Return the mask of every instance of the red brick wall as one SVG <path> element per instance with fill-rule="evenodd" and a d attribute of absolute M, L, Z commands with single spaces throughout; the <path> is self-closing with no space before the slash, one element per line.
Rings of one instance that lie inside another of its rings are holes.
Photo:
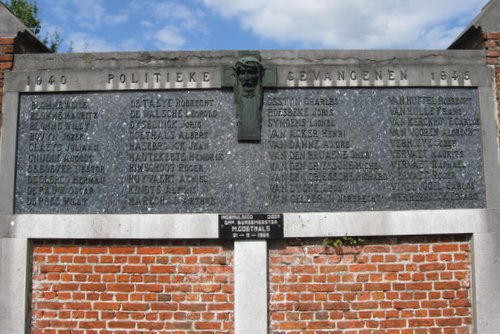
<path fill-rule="evenodd" d="M 31 333 L 35 334 L 130 333 L 233 333 L 233 255 L 232 244 L 190 241 L 140 242 L 131 241 L 123 242 L 112 241 L 94 242 L 86 246 L 85 242 L 65 243 L 47 241 L 42 243 L 35 243 L 33 248 Z"/>
<path fill-rule="evenodd" d="M 322 246 L 323 239 L 287 240 L 269 243 L 270 333 L 289 333 L 396 334 L 419 333 L 460 334 L 471 333 L 471 284 L 470 241 L 467 236 L 441 237 L 372 238 L 365 241 L 362 246 L 335 248 Z M 78 242 L 67 243 L 47 241 L 34 243 L 33 257 L 31 330 L 33 334 L 126 333 L 233 333 L 233 256 L 232 245 L 205 241 L 180 241 L 150 242 L 128 241 Z"/>
<path fill-rule="evenodd" d="M 377 238 L 366 241 L 364 245 L 356 247 L 344 247 L 338 250 L 322 246 L 322 240 L 305 240 L 298 242 L 275 242 L 270 247 L 270 327 L 272 333 L 290 334 L 295 333 L 390 334 L 421 334 L 425 333 L 448 334 L 459 334 L 472 333 L 470 239 L 465 236 L 452 237 L 435 237 Z"/>
<path fill-rule="evenodd" d="M 4 79 L 4 75 L 5 71 L 12 69 L 13 63 L 15 38 L 10 38 L 0 37 L 0 135 L 1 133 L 2 125 L 3 99 Z"/>
<path fill-rule="evenodd" d="M 483 35 L 484 43 L 483 47 L 486 49 L 487 61 L 488 64 L 494 66 L 495 70 L 496 93 L 497 109 L 497 119 L 500 124 L 500 32 L 496 32 L 494 33 L 484 33 Z M 500 129 L 499 131 L 499 142 L 500 140 Z"/>

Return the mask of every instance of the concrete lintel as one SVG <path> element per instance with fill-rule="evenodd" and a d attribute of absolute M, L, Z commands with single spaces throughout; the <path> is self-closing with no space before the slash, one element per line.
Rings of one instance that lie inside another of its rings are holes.
<path fill-rule="evenodd" d="M 381 236 L 449 234 L 464 234 L 486 232 L 491 228 L 489 210 L 475 209 L 456 209 L 452 210 L 427 210 L 405 211 L 385 211 L 317 213 L 288 213 L 284 215 L 285 227 L 284 233 L 286 238 L 337 236 L 349 235 L 354 236 Z"/>
<path fill-rule="evenodd" d="M 211 239 L 218 238 L 218 214 L 197 214 L 147 215 L 131 214 L 129 215 L 28 215 L 0 216 L 0 237 L 39 239 Z"/>

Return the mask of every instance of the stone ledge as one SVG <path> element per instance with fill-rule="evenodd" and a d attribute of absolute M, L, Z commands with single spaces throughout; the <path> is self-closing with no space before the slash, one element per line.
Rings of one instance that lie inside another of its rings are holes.
<path fill-rule="evenodd" d="M 152 214 L 142 215 L 138 214 L 122 215 L 24 215 L 0 215 L 0 238 L 38 239 L 205 239 L 218 239 L 218 214 Z M 466 234 L 500 232 L 500 210 L 476 209 L 455 209 L 449 210 L 383 211 L 316 213 L 284 213 L 285 231 L 285 238 L 302 238 L 331 236 L 378 236 L 450 234 Z"/>

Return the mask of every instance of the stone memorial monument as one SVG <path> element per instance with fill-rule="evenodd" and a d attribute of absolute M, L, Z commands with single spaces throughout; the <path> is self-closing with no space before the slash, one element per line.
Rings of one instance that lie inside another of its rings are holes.
<path fill-rule="evenodd" d="M 185 72 L 164 72 L 160 69 L 102 74 L 89 78 L 95 88 L 103 84 L 113 90 L 70 87 L 80 74 L 58 73 L 45 78 L 40 74 L 27 73 L 17 81 L 26 92 L 19 96 L 19 112 L 17 138 L 14 199 L 13 207 L 15 213 L 236 213 L 262 213 L 466 208 L 484 208 L 486 204 L 485 181 L 481 140 L 480 101 L 476 84 L 482 78 L 468 67 L 459 69 L 430 69 L 423 75 L 407 65 L 393 64 L 386 66 L 371 64 L 369 68 L 337 65 L 291 68 L 284 65 L 278 67 L 268 57 L 269 70 L 255 57 L 241 57 L 226 55 L 233 71 L 227 80 L 235 82 L 228 88 L 221 87 L 225 69 L 198 64 Z M 264 75 L 275 79 L 274 86 L 262 84 Z M 59 92 L 37 92 L 46 86 Z M 327 57 L 336 62 L 337 56 Z"/>
<path fill-rule="evenodd" d="M 482 51 L 261 51 L 154 52 L 46 55 L 17 55 L 13 70 L 5 74 L 0 170 L 0 255 L 0 334 L 25 332 L 25 321 L 35 321 L 30 310 L 32 245 L 41 240 L 160 240 L 197 239 L 228 240 L 234 247 L 234 328 L 230 333 L 267 333 L 269 327 L 268 244 L 272 239 L 289 240 L 343 236 L 408 236 L 465 235 L 473 246 L 473 327 L 477 333 L 495 333 L 500 324 L 492 312 L 500 307 L 498 295 L 498 209 L 500 200 L 496 117 L 491 70 Z M 473 328 L 465 321 L 456 328 Z"/>

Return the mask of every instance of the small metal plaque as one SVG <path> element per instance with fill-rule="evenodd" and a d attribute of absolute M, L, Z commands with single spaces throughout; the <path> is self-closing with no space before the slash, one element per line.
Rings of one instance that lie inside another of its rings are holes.
<path fill-rule="evenodd" d="M 283 214 L 226 214 L 224 215 L 219 215 L 219 238 L 224 239 L 276 239 L 283 238 Z"/>

